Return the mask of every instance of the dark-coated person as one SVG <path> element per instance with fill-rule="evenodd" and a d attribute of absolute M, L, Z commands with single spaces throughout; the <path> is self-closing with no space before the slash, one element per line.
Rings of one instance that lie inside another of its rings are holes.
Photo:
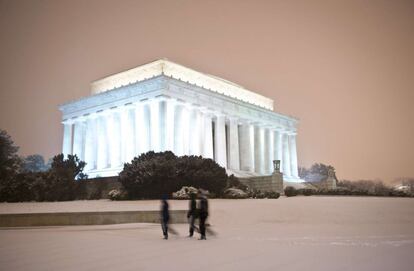
<path fill-rule="evenodd" d="M 189 237 L 192 237 L 196 228 L 195 225 L 195 221 L 197 217 L 197 209 L 196 198 L 196 194 L 192 193 L 190 194 L 189 209 L 187 215 L 189 226 Z"/>
<path fill-rule="evenodd" d="M 206 222 L 208 215 L 208 204 L 207 197 L 205 194 L 201 194 L 199 204 L 199 221 L 200 239 L 198 240 L 206 240 Z"/>
<path fill-rule="evenodd" d="M 167 196 L 163 196 L 162 200 L 161 201 L 161 224 L 164 238 L 163 239 L 167 240 L 168 238 L 168 224 L 170 219 L 169 210 L 169 205 L 167 201 Z"/>

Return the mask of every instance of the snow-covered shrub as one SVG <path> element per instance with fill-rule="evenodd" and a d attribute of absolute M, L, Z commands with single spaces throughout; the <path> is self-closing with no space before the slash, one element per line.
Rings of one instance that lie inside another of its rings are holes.
<path fill-rule="evenodd" d="M 114 189 L 108 192 L 108 196 L 110 200 L 121 200 L 123 198 L 123 194 L 122 191 L 121 191 L 117 189 Z"/>
<path fill-rule="evenodd" d="M 248 197 L 248 194 L 242 190 L 241 189 L 230 187 L 232 188 L 229 188 L 224 191 L 224 195 L 226 198 L 239 199 L 243 199 Z"/>
<path fill-rule="evenodd" d="M 278 199 L 280 197 L 280 193 L 273 191 L 268 191 L 263 194 L 265 194 L 265 198 L 274 199 Z"/>
<path fill-rule="evenodd" d="M 192 194 L 196 194 L 198 193 L 198 189 L 190 186 L 183 186 L 181 189 L 176 192 L 175 191 L 172 195 L 174 199 L 190 199 L 190 195 Z"/>
<path fill-rule="evenodd" d="M 296 196 L 297 196 L 298 192 L 297 191 L 294 187 L 290 186 L 287 186 L 284 191 L 285 192 L 285 196 L 289 197 Z"/>

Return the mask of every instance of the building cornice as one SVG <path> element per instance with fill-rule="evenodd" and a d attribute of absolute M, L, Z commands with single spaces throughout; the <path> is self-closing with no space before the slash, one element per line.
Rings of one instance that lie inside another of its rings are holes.
<path fill-rule="evenodd" d="M 207 90 L 202 87 L 190 84 L 177 79 L 172 78 L 165 75 L 162 75 L 157 77 L 116 89 L 94 95 L 69 103 L 59 106 L 63 114 L 63 119 L 68 119 L 93 113 L 102 110 L 107 110 L 114 107 L 122 107 L 128 104 L 135 103 L 144 100 L 150 100 L 161 97 L 166 97 L 194 105 L 202 105 L 209 110 L 222 113 L 228 116 L 237 116 L 241 118 L 256 122 L 260 122 L 264 125 L 274 125 L 282 127 L 287 130 L 292 131 L 296 130 L 298 119 L 278 113 L 217 93 Z"/>

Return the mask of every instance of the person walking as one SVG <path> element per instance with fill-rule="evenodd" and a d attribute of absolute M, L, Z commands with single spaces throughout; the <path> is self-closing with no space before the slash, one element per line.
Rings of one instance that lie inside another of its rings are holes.
<path fill-rule="evenodd" d="M 196 195 L 193 193 L 190 194 L 189 209 L 187 215 L 188 220 L 189 224 L 189 237 L 192 237 L 194 233 L 195 227 L 195 220 L 197 217 L 197 216 Z"/>
<path fill-rule="evenodd" d="M 206 240 L 206 225 L 205 227 L 206 220 L 208 216 L 208 204 L 207 197 L 205 194 L 201 194 L 199 204 L 199 221 L 200 239 L 198 240 Z"/>
<path fill-rule="evenodd" d="M 167 201 L 167 196 L 163 196 L 161 203 L 161 224 L 164 237 L 163 239 L 167 240 L 168 238 L 168 225 L 170 217 L 169 214 L 169 205 Z"/>

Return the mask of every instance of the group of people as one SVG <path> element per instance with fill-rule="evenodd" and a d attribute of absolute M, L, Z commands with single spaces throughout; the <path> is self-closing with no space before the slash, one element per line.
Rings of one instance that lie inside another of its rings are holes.
<path fill-rule="evenodd" d="M 208 215 L 208 203 L 207 196 L 202 193 L 198 194 L 198 204 L 196 200 L 197 194 L 190 194 L 189 209 L 187 213 L 187 217 L 189 224 L 189 233 L 188 237 L 193 237 L 195 231 L 200 233 L 200 237 L 199 240 L 206 240 L 206 222 Z M 169 206 L 166 195 L 164 196 L 161 202 L 161 223 L 164 239 L 167 240 L 168 238 L 169 227 L 168 226 L 170 219 L 169 210 Z M 199 221 L 199 228 L 195 224 L 197 218 Z"/>

